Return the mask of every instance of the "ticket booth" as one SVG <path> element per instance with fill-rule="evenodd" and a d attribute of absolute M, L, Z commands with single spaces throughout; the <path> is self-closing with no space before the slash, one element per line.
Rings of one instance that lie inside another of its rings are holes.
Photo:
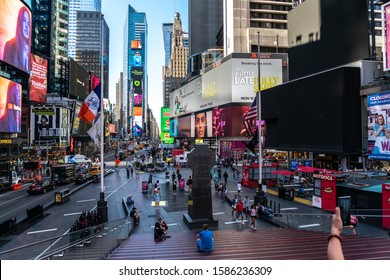
<path fill-rule="evenodd" d="M 382 184 L 382 227 L 385 228 L 390 229 L 390 184 Z"/>
<path fill-rule="evenodd" d="M 256 189 L 258 188 L 259 172 L 259 163 L 243 163 L 242 170 L 242 177 L 241 184 L 244 186 Z M 262 166 L 262 184 L 268 186 L 272 186 L 277 184 L 277 174 L 272 174 L 272 172 L 277 170 L 277 163 L 264 162 Z"/>
<path fill-rule="evenodd" d="M 312 198 L 312 202 L 313 206 L 325 210 L 333 212 L 337 204 L 336 203 L 337 199 L 336 192 L 336 178 L 330 174 L 326 173 L 317 173 L 319 174 L 313 173 L 314 185 L 314 190 Z"/>

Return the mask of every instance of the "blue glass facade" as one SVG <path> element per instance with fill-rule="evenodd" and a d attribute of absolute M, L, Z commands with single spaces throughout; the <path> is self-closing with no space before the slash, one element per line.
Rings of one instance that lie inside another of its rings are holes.
<path fill-rule="evenodd" d="M 147 26 L 146 13 L 138 12 L 130 5 L 129 6 L 124 28 L 124 55 L 123 59 L 124 63 L 123 76 L 123 98 L 122 109 L 124 113 L 124 119 L 122 124 L 126 129 L 128 133 L 132 133 L 135 122 L 140 127 L 144 128 L 145 119 L 148 99 L 147 76 L 147 32 L 148 28 Z M 134 92 L 131 79 L 131 71 L 133 67 L 141 67 L 145 68 L 143 70 L 142 99 L 142 116 L 134 117 L 134 103 L 133 105 Z M 142 43 L 133 45 L 137 41 Z"/>
<path fill-rule="evenodd" d="M 173 23 L 163 23 L 162 27 L 163 35 L 164 46 L 165 56 L 165 66 L 168 66 L 169 64 L 170 57 L 171 51 L 171 35 L 173 31 Z"/>

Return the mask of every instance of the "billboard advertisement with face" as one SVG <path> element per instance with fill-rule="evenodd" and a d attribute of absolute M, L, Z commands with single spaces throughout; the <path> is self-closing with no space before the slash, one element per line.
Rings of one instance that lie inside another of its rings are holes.
<path fill-rule="evenodd" d="M 21 123 L 22 101 L 22 86 L 19 84 L 10 80 L 0 77 L 0 132 L 11 133 L 21 133 Z"/>
<path fill-rule="evenodd" d="M 31 70 L 30 51 L 31 53 L 31 33 L 32 27 L 31 12 L 22 2 L 13 0 L 2 0 L 0 4 L 0 60 L 5 62 L 29 74 Z"/>
<path fill-rule="evenodd" d="M 203 112 L 205 111 L 201 112 L 198 112 L 192 115 L 191 118 L 191 137 L 199 138 L 203 138 L 212 137 L 212 111 Z"/>
<path fill-rule="evenodd" d="M 210 69 L 207 69 L 204 74 L 183 86 L 171 94 L 170 100 L 172 117 L 183 115 L 232 103 L 245 103 L 250 104 L 253 100 L 258 87 L 258 60 L 254 58 L 235 58 L 233 57 Z M 272 55 L 268 58 L 261 58 L 260 63 L 260 84 L 262 90 L 267 89 L 282 84 L 285 76 L 283 73 L 286 69 L 284 57 L 274 57 Z"/>

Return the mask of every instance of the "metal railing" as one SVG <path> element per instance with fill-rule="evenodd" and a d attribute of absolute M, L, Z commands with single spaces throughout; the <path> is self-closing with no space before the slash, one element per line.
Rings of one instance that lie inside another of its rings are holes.
<path fill-rule="evenodd" d="M 133 218 L 124 218 L 69 233 L 59 236 L 22 246 L 17 248 L 13 248 L 0 252 L 0 260 L 41 260 L 45 259 L 58 260 L 92 260 L 103 259 L 109 255 L 113 250 L 119 246 L 121 242 L 129 237 L 133 232 Z"/>

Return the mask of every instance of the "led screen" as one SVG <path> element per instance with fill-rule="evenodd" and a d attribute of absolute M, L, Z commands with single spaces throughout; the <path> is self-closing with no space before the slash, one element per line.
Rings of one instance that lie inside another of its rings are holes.
<path fill-rule="evenodd" d="M 182 117 L 178 119 L 178 137 L 191 137 L 191 116 L 185 116 L 187 117 Z"/>
<path fill-rule="evenodd" d="M 390 92 L 388 91 L 382 93 L 371 95 L 367 97 L 368 123 L 368 150 L 370 159 L 377 159 L 390 160 Z"/>
<path fill-rule="evenodd" d="M 35 101 L 41 103 L 46 103 L 47 85 L 47 73 L 48 61 L 40 56 L 31 53 L 31 72 L 29 84 L 29 97 L 30 101 Z"/>
<path fill-rule="evenodd" d="M 142 106 L 142 94 L 134 94 L 134 106 Z"/>
<path fill-rule="evenodd" d="M 5 62 L 30 74 L 31 64 L 30 60 L 31 42 L 31 31 L 32 29 L 31 12 L 22 2 L 13 0 L 2 0 L 0 7 L 0 60 Z"/>
<path fill-rule="evenodd" d="M 191 137 L 199 138 L 203 138 L 212 137 L 212 111 L 208 111 L 206 112 L 198 112 L 192 115 L 191 118 Z"/>
<path fill-rule="evenodd" d="M 13 133 L 21 133 L 21 110 L 22 106 L 21 99 L 22 89 L 21 85 L 17 83 L 4 78 L 0 76 L 0 132 Z"/>
<path fill-rule="evenodd" d="M 173 137 L 177 137 L 178 135 L 178 120 L 177 118 L 174 118 L 170 119 L 170 136 Z"/>
<path fill-rule="evenodd" d="M 73 60 L 74 59 L 69 58 L 69 69 L 70 67 L 69 76 L 69 86 L 70 94 L 72 98 L 77 99 L 84 101 L 87 96 L 88 96 L 89 92 L 89 74 L 83 67 Z"/>
<path fill-rule="evenodd" d="M 214 109 L 213 112 L 212 121 L 213 137 L 234 137 L 245 136 L 244 128 L 243 123 L 243 115 L 249 110 L 249 106 L 233 106 L 229 107 Z"/>

